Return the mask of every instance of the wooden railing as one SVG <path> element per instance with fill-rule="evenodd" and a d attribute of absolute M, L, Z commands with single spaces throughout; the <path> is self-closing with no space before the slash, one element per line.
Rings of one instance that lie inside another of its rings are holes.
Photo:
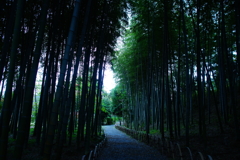
<path fill-rule="evenodd" d="M 159 147 L 162 154 L 172 158 L 172 159 L 177 160 L 213 160 L 213 158 L 209 155 L 204 155 L 200 152 L 193 153 L 189 147 L 181 147 L 179 143 L 173 141 L 167 138 L 161 138 L 161 136 L 148 134 L 141 132 L 130 129 L 123 126 L 115 125 L 115 127 L 119 130 L 124 132 L 129 135 L 135 139 L 136 139 L 143 142 L 147 142 L 147 136 L 149 140 L 149 145 L 156 146 L 158 149 Z"/>
<path fill-rule="evenodd" d="M 98 144 L 97 144 L 93 150 L 91 150 L 89 154 L 85 155 L 84 154 L 81 158 L 81 160 L 96 160 L 99 154 L 101 149 L 103 148 L 105 144 L 107 139 L 106 140 L 106 135 L 104 134 L 105 135 L 103 140 Z"/>

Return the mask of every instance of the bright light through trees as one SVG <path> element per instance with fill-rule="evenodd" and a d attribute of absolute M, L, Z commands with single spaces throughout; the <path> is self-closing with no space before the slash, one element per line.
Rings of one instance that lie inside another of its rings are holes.
<path fill-rule="evenodd" d="M 113 77 L 114 77 L 113 72 L 109 67 L 107 67 L 104 74 L 103 88 L 106 92 L 110 93 L 110 92 L 116 85 L 115 81 Z"/>

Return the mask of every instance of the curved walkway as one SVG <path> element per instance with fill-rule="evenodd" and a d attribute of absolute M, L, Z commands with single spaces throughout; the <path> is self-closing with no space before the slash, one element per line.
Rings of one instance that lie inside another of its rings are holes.
<path fill-rule="evenodd" d="M 103 128 L 107 137 L 107 139 L 106 146 L 102 149 L 98 158 L 96 159 L 101 160 L 166 160 L 167 158 L 161 154 L 158 150 L 147 145 L 134 139 L 122 132 L 116 129 L 114 125 L 110 125 L 108 126 L 103 126 Z"/>

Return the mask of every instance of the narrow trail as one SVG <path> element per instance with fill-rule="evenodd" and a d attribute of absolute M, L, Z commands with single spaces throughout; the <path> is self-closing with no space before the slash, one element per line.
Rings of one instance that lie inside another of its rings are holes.
<path fill-rule="evenodd" d="M 134 139 L 122 132 L 116 129 L 114 125 L 110 125 L 108 126 L 103 126 L 103 128 L 107 137 L 107 140 L 106 145 L 102 150 L 97 160 L 167 160 L 167 158 L 161 154 L 158 150 L 147 145 Z"/>

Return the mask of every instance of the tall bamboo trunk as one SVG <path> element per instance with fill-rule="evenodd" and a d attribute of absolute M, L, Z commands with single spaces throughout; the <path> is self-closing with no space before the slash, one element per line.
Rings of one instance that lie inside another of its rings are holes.
<path fill-rule="evenodd" d="M 58 80 L 58 84 L 54 102 L 51 113 L 50 114 L 50 122 L 48 128 L 47 136 L 44 151 L 44 158 L 42 159 L 50 159 L 51 155 L 52 147 L 54 138 L 56 123 L 57 125 L 58 109 L 60 102 L 60 100 L 62 96 L 62 93 L 66 68 L 68 62 L 70 51 L 73 45 L 73 43 L 74 35 L 76 31 L 78 15 L 79 15 L 80 5 L 81 0 L 76 0 L 72 18 L 68 35 L 67 42 L 65 49 L 64 56 L 62 60 L 62 63 L 60 71 L 60 76 Z"/>
<path fill-rule="evenodd" d="M 32 108 L 33 95 L 37 73 L 39 61 L 41 54 L 43 38 L 44 33 L 45 29 L 46 20 L 48 7 L 48 0 L 44 0 L 41 13 L 40 23 L 41 22 L 39 29 L 38 36 L 36 44 L 36 48 L 34 54 L 34 59 L 31 67 L 31 71 L 30 74 L 25 93 L 24 103 L 21 116 L 20 118 L 19 127 L 16 144 L 15 149 L 15 155 L 14 155 L 16 159 L 21 159 L 22 154 L 23 150 L 23 146 L 26 141 L 26 136 L 30 135 L 29 134 L 28 132 L 30 127 L 30 120 Z"/>
<path fill-rule="evenodd" d="M 3 107 L 1 115 L 2 119 L 2 124 L 0 132 L 0 158 L 4 160 L 7 158 L 7 151 L 9 126 L 9 122 L 11 113 L 11 105 L 12 93 L 12 89 L 14 78 L 15 69 L 16 55 L 19 42 L 20 34 L 21 23 L 23 12 L 23 10 L 24 0 L 19 0 L 17 5 L 16 16 L 14 24 L 14 30 L 12 44 L 11 48 L 10 59 L 9 72 L 7 82 L 4 99 Z"/>

